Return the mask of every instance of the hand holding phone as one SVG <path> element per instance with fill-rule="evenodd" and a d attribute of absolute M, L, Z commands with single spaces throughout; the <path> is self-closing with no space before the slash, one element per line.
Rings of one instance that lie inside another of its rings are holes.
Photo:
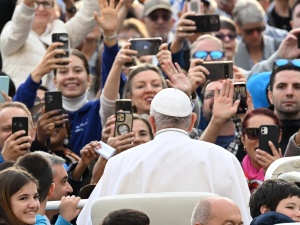
<path fill-rule="evenodd" d="M 215 80 L 226 79 L 232 79 L 233 77 L 233 62 L 231 61 L 206 61 L 201 64 L 200 65 L 204 67 L 209 71 L 209 75 L 206 75 L 206 80 L 217 81 Z"/>
<path fill-rule="evenodd" d="M 154 38 L 135 38 L 129 39 L 130 44 L 131 42 L 130 49 L 135 50 L 138 52 L 137 56 L 151 55 L 155 55 L 159 52 L 159 48 L 162 43 L 162 39 L 161 37 L 158 37 Z"/>
<path fill-rule="evenodd" d="M 271 155 L 273 155 L 272 150 L 270 147 L 268 142 L 271 141 L 274 145 L 277 150 L 279 146 L 279 129 L 277 125 L 273 124 L 274 125 L 261 125 L 259 128 L 259 149 L 265 151 Z"/>
<path fill-rule="evenodd" d="M 220 18 L 218 14 L 208 14 L 206 15 L 191 15 L 186 17 L 186 18 L 195 22 L 196 30 L 190 31 L 193 32 L 212 32 L 219 31 L 220 29 Z"/>

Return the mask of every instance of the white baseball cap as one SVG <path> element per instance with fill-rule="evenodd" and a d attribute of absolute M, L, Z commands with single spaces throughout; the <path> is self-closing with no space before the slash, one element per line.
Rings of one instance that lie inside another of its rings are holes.
<path fill-rule="evenodd" d="M 185 117 L 189 116 L 192 112 L 193 109 L 192 104 L 189 98 L 185 93 L 178 89 L 172 88 L 166 88 L 157 93 L 153 99 L 151 103 L 151 110 L 153 110 L 161 114 L 169 116 L 178 117 Z"/>

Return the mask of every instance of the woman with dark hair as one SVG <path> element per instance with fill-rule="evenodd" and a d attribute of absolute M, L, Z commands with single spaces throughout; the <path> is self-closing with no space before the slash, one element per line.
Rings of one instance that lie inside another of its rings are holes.
<path fill-rule="evenodd" d="M 264 108 L 258 108 L 248 113 L 245 117 L 242 124 L 242 137 L 241 139 L 244 145 L 244 148 L 247 153 L 242 162 L 242 167 L 247 178 L 249 183 L 250 190 L 263 182 L 264 178 L 265 172 L 272 162 L 281 157 L 281 149 L 276 150 L 275 145 L 276 144 L 269 141 L 269 145 L 272 151 L 273 155 L 271 155 L 262 149 L 258 149 L 259 145 L 258 139 L 259 137 L 259 127 L 262 125 L 276 125 L 280 128 L 279 140 L 281 136 L 281 124 L 278 118 L 271 110 Z"/>
<path fill-rule="evenodd" d="M 65 54 L 64 50 L 56 49 L 56 47 L 61 45 L 61 43 L 54 43 L 49 46 L 42 62 L 38 65 L 25 82 L 19 87 L 14 100 L 25 103 L 29 109 L 33 105 L 37 90 L 41 83 L 42 77 L 53 69 L 55 72 L 54 82 L 58 91 L 62 91 L 62 97 L 63 107 L 69 114 L 57 115 L 59 111 L 51 111 L 44 114 L 40 117 L 37 126 L 37 133 L 36 140 L 42 145 L 47 145 L 52 134 L 56 131 L 55 128 L 69 121 L 71 127 L 70 136 L 69 148 L 78 155 L 80 155 L 80 150 L 88 143 L 92 141 L 101 139 L 101 132 L 102 128 L 99 115 L 100 103 L 99 99 L 87 101 L 87 90 L 91 81 L 91 78 L 89 74 L 89 66 L 86 58 L 79 50 L 70 50 L 70 58 L 55 58 L 55 55 L 60 54 Z M 68 63 L 68 65 L 61 65 L 61 63 Z"/>
<path fill-rule="evenodd" d="M 237 51 L 237 33 L 235 25 L 233 21 L 229 18 L 221 16 L 220 19 L 220 29 L 219 31 L 215 33 L 215 36 L 221 40 L 224 46 L 225 52 L 225 59 L 231 61 L 233 61 L 236 53 Z"/>
<path fill-rule="evenodd" d="M 11 167 L 0 172 L 0 178 L 1 182 L 0 189 L 0 225 L 32 225 L 36 223 L 36 216 L 40 205 L 38 191 L 37 193 L 38 184 L 37 180 L 30 174 L 23 170 Z"/>

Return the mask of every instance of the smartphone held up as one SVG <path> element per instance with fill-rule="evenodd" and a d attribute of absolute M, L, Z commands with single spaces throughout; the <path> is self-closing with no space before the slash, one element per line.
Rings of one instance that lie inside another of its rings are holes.
<path fill-rule="evenodd" d="M 57 49 L 63 49 L 65 52 L 65 54 L 58 54 L 54 57 L 57 58 L 68 58 L 69 56 L 69 41 L 68 34 L 66 33 L 53 33 L 52 36 L 52 43 L 59 42 L 64 44 L 62 46 L 58 46 Z M 59 63 L 59 65 L 68 65 L 68 63 Z"/>

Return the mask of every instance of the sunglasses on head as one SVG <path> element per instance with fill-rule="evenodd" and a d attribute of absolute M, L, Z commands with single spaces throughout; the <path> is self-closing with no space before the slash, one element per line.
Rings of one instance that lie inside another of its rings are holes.
<path fill-rule="evenodd" d="M 280 67 L 288 65 L 299 67 L 300 67 L 300 59 L 291 59 L 293 60 L 285 59 L 279 59 L 274 62 L 274 67 Z"/>
<path fill-rule="evenodd" d="M 224 56 L 224 53 L 222 51 L 216 50 L 214 51 L 209 52 L 205 51 L 198 51 L 193 54 L 193 58 L 199 58 L 205 60 L 206 60 L 208 55 L 210 55 L 211 59 L 214 60 L 222 60 Z"/>
<path fill-rule="evenodd" d="M 226 34 L 218 33 L 220 34 L 215 34 L 215 36 L 219 39 L 223 41 L 227 38 L 225 37 L 228 37 L 230 41 L 231 40 L 232 41 L 236 39 L 237 35 L 232 33 Z"/>
<path fill-rule="evenodd" d="M 253 140 L 257 140 L 259 136 L 259 128 L 245 128 L 244 133 L 247 135 L 248 139 Z"/>
<path fill-rule="evenodd" d="M 250 35 L 254 33 L 255 31 L 259 33 L 263 32 L 265 30 L 265 26 L 260 26 L 262 27 L 258 27 L 249 29 L 243 29 L 244 32 L 248 35 Z"/>
<path fill-rule="evenodd" d="M 153 12 L 151 13 L 147 16 L 151 19 L 149 20 L 156 21 L 160 18 L 161 18 L 165 21 L 168 21 L 171 17 L 171 13 L 169 12 L 164 13 L 160 12 L 161 13 L 157 12 Z"/>

